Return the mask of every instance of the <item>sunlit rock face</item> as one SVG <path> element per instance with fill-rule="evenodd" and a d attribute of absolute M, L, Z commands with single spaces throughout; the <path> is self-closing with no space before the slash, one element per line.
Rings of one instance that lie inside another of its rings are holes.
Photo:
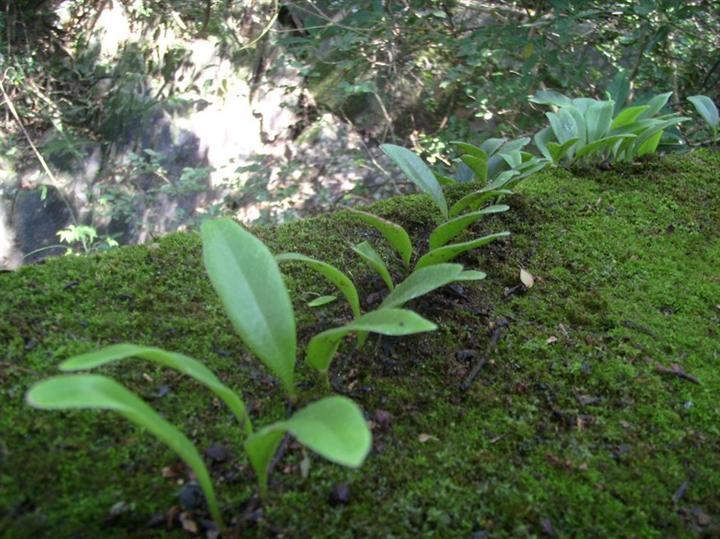
<path fill-rule="evenodd" d="M 67 200 L 75 221 L 96 227 L 101 237 L 113 234 L 120 243 L 146 242 L 162 234 L 195 226 L 204 215 L 230 214 L 244 221 L 279 222 L 322 210 L 340 201 L 346 202 L 357 186 L 377 181 L 378 170 L 363 164 L 368 152 L 355 128 L 330 114 L 319 114 L 298 70 L 288 65 L 287 51 L 267 44 L 237 61 L 215 37 L 194 37 L 182 32 L 180 19 L 166 25 L 149 27 L 133 19 L 124 2 L 109 1 L 95 21 L 91 40 L 85 49 L 72 51 L 76 60 L 84 54 L 96 65 L 118 65 L 117 79 L 101 76 L 89 92 L 96 100 L 108 102 L 98 138 L 75 143 L 71 152 L 45 152 L 55 177 L 50 181 L 32 154 L 25 157 L 26 166 L 4 178 L 1 193 L 10 207 L 15 199 L 48 184 Z M 6 242 L 25 254 L 58 242 L 56 214 L 22 206 L 6 216 Z M 41 147 L 50 147 L 60 136 L 52 129 L 39 140 Z M 69 18 L 72 1 L 59 6 L 60 25 Z M 27 260 L 55 253 L 50 249 L 35 254 Z M 133 80 L 121 88 L 117 80 Z M 173 69 L 158 68 L 172 62 Z"/>

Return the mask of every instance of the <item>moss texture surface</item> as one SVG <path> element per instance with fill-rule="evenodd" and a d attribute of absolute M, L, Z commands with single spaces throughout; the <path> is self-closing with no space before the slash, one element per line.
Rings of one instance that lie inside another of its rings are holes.
<path fill-rule="evenodd" d="M 272 475 L 270 500 L 259 510 L 251 471 L 240 448 L 242 432 L 229 413 L 203 389 L 176 374 L 135 361 L 104 370 L 142 395 L 204 449 L 221 443 L 230 451 L 211 466 L 224 513 L 244 537 L 542 537 L 667 537 L 720 536 L 720 158 L 717 153 L 699 152 L 608 171 L 544 172 L 525 181 L 508 201 L 512 211 L 481 221 L 474 234 L 510 230 L 513 236 L 461 258 L 467 267 L 487 271 L 487 280 L 433 293 L 409 306 L 442 326 L 436 333 L 394 340 L 371 339 L 360 353 L 347 341 L 333 367 L 334 387 L 357 400 L 373 423 L 374 451 L 361 471 L 349 471 L 314 458 L 292 443 Z M 180 527 L 165 528 L 158 518 L 176 504 L 188 471 L 154 439 L 111 414 L 86 412 L 58 413 L 36 411 L 24 405 L 23 395 L 31 383 L 54 373 L 60 360 L 116 341 L 149 344 L 188 354 L 206 362 L 228 384 L 243 391 L 258 426 L 283 416 L 287 410 L 274 379 L 241 347 L 201 267 L 199 237 L 177 233 L 148 246 L 126 247 L 92 258 L 64 257 L 0 276 L 0 534 L 6 537 L 185 537 Z M 297 251 L 329 261 L 350 272 L 366 300 L 382 289 L 382 282 L 360 263 L 349 245 L 369 238 L 387 255 L 377 234 L 342 212 L 255 232 L 276 252 Z M 305 303 L 332 288 L 298 266 L 285 267 L 295 303 L 301 348 L 313 334 L 349 319 L 349 309 L 340 301 L 320 309 L 308 309 Z M 406 225 L 421 253 L 437 215 L 425 196 L 411 196 L 378 203 L 372 211 Z M 494 324 L 503 317 L 510 325 L 469 391 L 458 388 L 473 362 L 484 354 Z M 299 366 L 305 400 L 322 394 L 311 371 Z M 516 289 L 520 267 L 535 275 L 535 285 L 525 293 Z M 338 483 L 350 486 L 347 503 L 329 503 L 330 492 Z M 310 458 L 309 478 L 301 476 L 303 458 Z M 455 199 L 468 187 L 452 190 Z M 202 509 L 191 517 L 200 523 Z"/>

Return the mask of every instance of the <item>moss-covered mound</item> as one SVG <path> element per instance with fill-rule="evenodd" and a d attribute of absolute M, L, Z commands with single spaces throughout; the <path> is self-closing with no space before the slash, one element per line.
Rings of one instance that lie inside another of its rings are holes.
<path fill-rule="evenodd" d="M 260 507 L 255 497 L 254 479 L 240 447 L 242 432 L 230 414 L 204 390 L 181 376 L 137 361 L 106 369 L 181 427 L 207 453 L 225 515 L 243 536 L 328 537 L 523 537 L 549 535 L 564 537 L 655 537 L 720 535 L 720 156 L 704 151 L 606 172 L 544 172 L 526 181 L 509 201 L 512 211 L 477 224 L 475 234 L 510 229 L 512 237 L 464 257 L 465 265 L 488 272 L 487 281 L 445 288 L 410 305 L 442 328 L 414 338 L 371 340 L 360 353 L 348 341 L 334 365 L 334 387 L 359 402 L 373 423 L 374 451 L 361 471 L 350 471 L 316 459 L 291 442 L 273 471 L 270 499 Z M 31 383 L 56 372 L 57 363 L 74 354 L 122 341 L 155 345 L 189 354 L 206 362 L 227 384 L 243 390 L 258 426 L 288 412 L 272 377 L 240 346 L 203 271 L 197 235 L 176 233 L 148 246 L 127 247 L 94 258 L 60 258 L 0 276 L 0 528 L 7 537 L 136 537 L 183 536 L 206 517 L 202 506 L 178 519 L 179 494 L 189 479 L 187 470 L 152 438 L 110 413 L 45 413 L 24 406 L 23 395 Z M 295 250 L 333 262 L 352 274 L 367 301 L 376 301 L 383 284 L 351 253 L 350 244 L 375 235 L 342 212 L 257 232 L 275 252 Z M 302 268 L 288 266 L 288 281 L 294 296 L 302 345 L 314 333 L 350 318 L 342 302 L 314 311 L 305 302 L 332 289 Z M 419 196 L 379 202 L 372 211 L 407 225 L 421 250 L 436 214 L 426 198 Z M 484 358 L 493 332 L 499 342 L 468 391 L 459 387 L 474 364 Z M 305 400 L 322 394 L 311 372 L 301 365 Z M 518 287 L 520 267 L 535 275 L 535 285 L 526 291 Z M 493 331 L 507 320 L 507 331 Z"/>

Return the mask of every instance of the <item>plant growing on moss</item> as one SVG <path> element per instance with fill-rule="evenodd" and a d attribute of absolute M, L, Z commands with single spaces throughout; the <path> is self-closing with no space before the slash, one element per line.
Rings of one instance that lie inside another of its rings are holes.
<path fill-rule="evenodd" d="M 713 137 L 713 142 L 717 143 L 720 129 L 720 114 L 717 107 L 709 97 L 704 95 L 696 95 L 688 97 L 688 99 L 700 115 L 701 115 L 712 131 Z"/>
<path fill-rule="evenodd" d="M 276 262 L 264 244 L 237 224 L 226 220 L 204 222 L 202 229 L 204 263 L 211 280 L 235 328 L 247 346 L 281 381 L 290 400 L 296 400 L 294 373 L 296 358 L 296 337 L 294 316 L 289 296 Z M 341 396 L 330 396 L 305 406 L 290 417 L 254 431 L 242 398 L 224 384 L 203 364 L 190 357 L 156 348 L 120 344 L 71 358 L 60 365 L 62 371 L 86 370 L 133 357 L 137 357 L 171 368 L 189 376 L 208 388 L 229 407 L 243 427 L 246 435 L 244 447 L 258 478 L 261 496 L 266 496 L 269 465 L 285 433 L 290 433 L 301 443 L 332 462 L 351 467 L 359 467 L 369 452 L 371 435 L 361 411 L 353 401 Z M 222 527 L 222 519 L 208 472 L 196 448 L 185 435 L 157 414 L 150 406 L 113 379 L 99 375 L 71 375 L 55 377 L 39 382 L 28 391 L 26 399 L 31 406 L 44 409 L 70 409 L 83 408 L 112 410 L 149 431 L 172 449 L 193 470 L 204 493 L 213 518 Z M 407 311 L 397 311 L 382 323 L 403 327 Z M 415 327 L 428 328 L 430 323 L 413 314 Z"/>
<path fill-rule="evenodd" d="M 550 124 L 534 136 L 534 143 L 546 159 L 555 165 L 575 162 L 630 161 L 647 154 L 655 153 L 665 130 L 689 119 L 673 113 L 656 116 L 665 106 L 672 92 L 656 95 L 645 104 L 626 107 L 615 115 L 615 103 L 613 99 L 601 100 L 583 97 L 572 99 L 553 91 L 543 91 L 532 97 L 531 102 L 555 107 L 556 111 L 545 113 Z"/>

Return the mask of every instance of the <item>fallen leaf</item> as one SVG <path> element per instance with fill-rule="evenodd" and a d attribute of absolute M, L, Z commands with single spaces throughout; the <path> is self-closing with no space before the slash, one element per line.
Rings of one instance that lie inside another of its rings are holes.
<path fill-rule="evenodd" d="M 531 274 L 526 270 L 521 268 L 520 273 L 520 279 L 524 286 L 529 289 L 530 288 L 534 285 L 534 278 L 532 274 Z"/>
<path fill-rule="evenodd" d="M 184 512 L 179 515 L 179 519 L 183 529 L 186 532 L 194 535 L 199 532 L 199 528 L 197 522 L 192 519 L 190 513 Z"/>
<path fill-rule="evenodd" d="M 439 440 L 436 436 L 424 433 L 421 433 L 418 438 L 419 442 L 421 443 L 425 443 L 432 440 L 433 441 L 439 441 Z"/>
<path fill-rule="evenodd" d="M 547 339 L 546 343 L 548 344 L 552 344 L 556 342 L 558 340 L 556 336 L 551 336 Z"/>

